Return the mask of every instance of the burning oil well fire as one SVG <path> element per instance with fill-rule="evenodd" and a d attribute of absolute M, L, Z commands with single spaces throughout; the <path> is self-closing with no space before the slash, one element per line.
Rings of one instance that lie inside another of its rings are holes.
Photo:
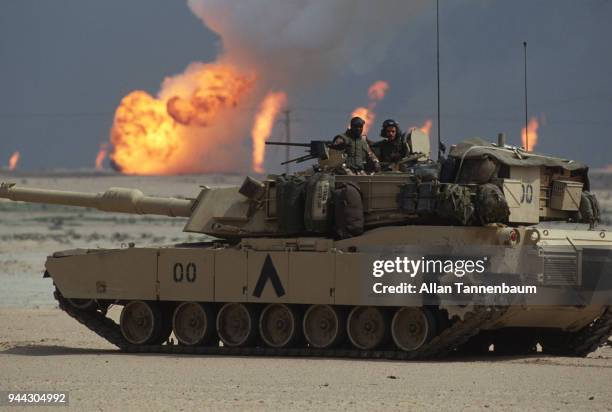
<path fill-rule="evenodd" d="M 363 74 L 383 60 L 390 43 L 399 28 L 424 2 L 417 0 L 393 4 L 383 8 L 366 1 L 339 0 L 334 2 L 307 0 L 300 2 L 284 2 L 276 0 L 264 0 L 256 2 L 230 2 L 219 0 L 188 0 L 189 9 L 220 37 L 222 48 L 216 61 L 209 63 L 191 63 L 183 73 L 165 79 L 155 95 L 139 90 L 132 91 L 123 98 L 116 109 L 110 135 L 109 157 L 111 166 L 126 174 L 168 174 L 222 172 L 265 172 L 264 143 L 269 137 L 277 116 L 290 102 L 292 94 L 302 94 L 315 85 L 320 85 L 334 74 L 346 70 Z M 383 97 L 389 85 L 381 81 L 370 87 L 368 110 L 372 110 Z M 373 36 L 363 29 L 382 19 L 388 22 Z M 367 51 L 368 59 L 362 58 Z"/>
<path fill-rule="evenodd" d="M 351 117 L 355 117 L 356 116 L 362 118 L 365 122 L 363 133 L 366 135 L 370 127 L 374 122 L 376 118 L 375 109 L 377 105 L 385 96 L 389 88 L 389 84 L 386 81 L 380 80 L 373 83 L 368 90 L 368 99 L 369 101 L 367 107 L 361 106 L 353 110 Z"/>
<path fill-rule="evenodd" d="M 537 117 L 531 117 L 527 124 L 527 127 L 523 127 L 521 130 L 521 139 L 522 147 L 528 152 L 533 151 L 538 142 L 538 131 L 540 123 Z"/>
<path fill-rule="evenodd" d="M 432 128 L 432 120 L 430 119 L 426 119 L 423 125 L 419 127 L 419 129 L 429 136 Z"/>
<path fill-rule="evenodd" d="M 194 63 L 182 74 L 165 80 L 158 95 L 154 97 L 143 91 L 134 91 L 124 97 L 116 110 L 111 135 L 112 151 L 111 158 L 114 165 L 123 172 L 130 174 L 168 174 L 192 172 L 229 171 L 233 164 L 231 151 L 227 150 L 232 137 L 232 112 L 254 86 L 254 75 L 245 73 L 228 64 L 206 64 Z"/>
<path fill-rule="evenodd" d="M 10 171 L 14 171 L 17 167 L 21 156 L 19 151 L 15 151 L 9 158 L 8 165 L 8 170 Z"/>
<path fill-rule="evenodd" d="M 267 94 L 262 103 L 254 122 L 252 131 L 253 149 L 253 158 L 252 160 L 253 170 L 258 173 L 264 173 L 265 142 L 270 135 L 275 119 L 281 109 L 286 103 L 287 98 L 285 92 L 274 92 Z"/>
<path fill-rule="evenodd" d="M 96 156 L 95 163 L 95 169 L 98 170 L 103 170 L 103 164 L 108 154 L 109 147 L 108 143 L 100 143 L 100 148 Z"/>

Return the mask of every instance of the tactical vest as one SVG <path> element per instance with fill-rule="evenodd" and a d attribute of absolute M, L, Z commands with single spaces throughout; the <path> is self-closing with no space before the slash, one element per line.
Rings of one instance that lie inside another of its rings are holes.
<path fill-rule="evenodd" d="M 369 148 L 366 138 L 363 136 L 359 139 L 355 139 L 346 133 L 341 135 L 346 143 L 345 153 L 346 155 L 346 162 L 347 167 L 359 169 L 363 169 L 366 162 L 368 158 Z"/>

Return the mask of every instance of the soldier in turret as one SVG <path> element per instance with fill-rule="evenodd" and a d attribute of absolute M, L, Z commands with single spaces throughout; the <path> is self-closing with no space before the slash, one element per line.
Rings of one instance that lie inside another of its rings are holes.
<path fill-rule="evenodd" d="M 331 148 L 345 152 L 345 167 L 354 173 L 373 171 L 380 171 L 380 164 L 378 159 L 371 149 L 368 141 L 366 137 L 363 133 L 365 122 L 361 117 L 353 117 L 350 122 L 350 127 L 342 134 L 337 135 L 333 140 Z"/>
<path fill-rule="evenodd" d="M 410 148 L 405 135 L 401 130 L 398 123 L 392 119 L 388 119 L 383 122 L 380 134 L 383 140 L 377 142 L 372 145 L 384 167 L 390 168 L 392 163 L 396 163 L 403 159 L 410 154 Z"/>

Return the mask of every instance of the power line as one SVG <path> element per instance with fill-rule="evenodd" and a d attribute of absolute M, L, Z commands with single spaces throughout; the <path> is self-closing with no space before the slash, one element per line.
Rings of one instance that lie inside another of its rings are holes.
<path fill-rule="evenodd" d="M 443 112 L 444 117 L 478 121 L 516 123 L 522 121 L 518 112 L 512 116 L 491 116 L 480 114 L 476 112 Z M 0 113 L 0 118 L 69 118 L 110 116 L 114 113 Z M 401 117 L 414 119 L 433 118 L 434 113 L 418 112 L 411 112 L 401 110 L 391 113 L 387 111 L 376 113 L 380 117 Z M 612 125 L 612 121 L 582 119 L 552 120 L 549 118 L 546 124 L 572 124 L 605 126 Z M 336 113 L 323 113 L 326 117 L 330 117 L 339 119 L 347 119 L 350 115 L 349 111 L 336 111 Z M 291 112 L 304 111 L 304 109 L 299 107 L 294 107 Z M 296 119 L 292 116 L 291 121 L 295 123 Z M 537 104 L 529 104 L 533 108 Z"/>
<path fill-rule="evenodd" d="M 114 116 L 114 112 L 104 111 L 96 112 L 91 111 L 87 112 L 24 112 L 20 113 L 12 112 L 0 113 L 0 118 L 7 119 L 14 118 L 18 119 L 39 118 L 70 118 L 103 117 Z M 485 121 L 487 120 L 504 122 L 517 121 L 516 115 L 508 116 L 494 116 L 483 114 L 498 111 L 511 112 L 516 111 L 518 116 L 519 105 L 493 107 L 488 105 L 486 109 L 467 112 L 443 112 L 444 116 Z M 532 110 L 546 106 L 556 105 L 588 100 L 606 100 L 612 103 L 612 95 L 604 93 L 569 97 L 564 99 L 554 99 L 535 102 L 529 102 L 529 106 Z M 349 118 L 352 108 L 327 107 L 293 106 L 291 122 L 297 120 L 292 117 L 295 112 L 315 112 L 320 116 L 331 117 L 340 119 Z M 414 118 L 433 118 L 434 114 L 430 112 L 418 112 L 399 110 L 392 113 L 387 112 L 377 112 L 377 116 L 386 117 L 400 116 Z M 578 120 L 556 120 L 548 123 L 565 123 L 611 125 L 611 121 L 585 120 Z M 258 108 L 239 107 L 235 110 L 256 112 Z M 408 101 L 394 102 L 398 106 L 409 102 Z"/>

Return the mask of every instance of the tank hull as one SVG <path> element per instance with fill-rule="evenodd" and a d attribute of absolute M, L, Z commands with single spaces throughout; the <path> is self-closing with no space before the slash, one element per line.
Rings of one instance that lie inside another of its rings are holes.
<path fill-rule="evenodd" d="M 379 228 L 353 238 L 336 241 L 327 238 L 301 237 L 288 239 L 246 238 L 236 245 L 218 243 L 190 244 L 153 248 L 96 249 L 92 250 L 80 249 L 55 253 L 47 259 L 46 269 L 56 285 L 61 306 L 74 316 L 90 316 L 69 302 L 98 302 L 98 316 L 110 302 L 128 307 L 132 302 L 143 302 L 164 312 L 168 331 L 173 318 L 187 311 L 207 313 L 215 335 L 223 334 L 224 316 L 235 316 L 241 310 L 254 335 L 264 336 L 264 342 L 248 338 L 235 346 L 253 348 L 270 347 L 276 332 L 267 332 L 264 325 L 289 319 L 293 329 L 309 332 L 304 319 L 315 313 L 327 310 L 342 332 L 335 345 L 353 346 L 356 351 L 390 348 L 408 358 L 429 357 L 428 344 L 442 345 L 435 354 L 455 351 L 475 336 L 519 330 L 536 338 L 550 331 L 569 334 L 583 333 L 601 318 L 607 325 L 597 333 L 609 336 L 612 326 L 606 296 L 580 304 L 567 304 L 567 288 L 582 286 L 590 250 L 604 251 L 604 262 L 598 254 L 601 277 L 612 278 L 612 265 L 609 260 L 612 239 L 605 231 L 566 231 L 540 228 L 472 227 L 429 226 L 426 231 L 417 226 Z M 455 251 L 488 250 L 490 260 L 505 273 L 521 272 L 528 265 L 540 276 L 539 286 L 548 292 L 546 305 L 536 300 L 516 302 L 497 301 L 458 304 L 445 300 L 435 293 L 377 293 L 371 270 L 372 258 L 437 248 L 450 248 Z M 437 331 L 424 333 L 422 345 L 416 350 L 401 350 L 401 339 L 394 335 L 403 317 L 414 320 L 415 313 L 425 319 L 423 324 Z M 275 348 L 285 350 L 310 350 L 317 339 L 302 336 Z M 557 268 L 557 259 L 550 262 L 550 250 L 554 251 L 554 258 L 576 263 L 576 272 L 546 272 Z M 370 349 L 364 342 L 375 337 L 361 330 L 371 324 L 384 330 L 378 343 Z M 136 344 L 132 341 L 117 345 L 132 350 L 151 345 Z M 217 348 L 219 340 L 214 339 L 206 344 L 186 345 L 193 347 Z M 444 343 L 438 343 L 443 336 L 456 337 Z M 183 333 L 174 318 L 175 333 Z M 157 345 L 155 351 L 165 351 L 169 349 Z"/>

